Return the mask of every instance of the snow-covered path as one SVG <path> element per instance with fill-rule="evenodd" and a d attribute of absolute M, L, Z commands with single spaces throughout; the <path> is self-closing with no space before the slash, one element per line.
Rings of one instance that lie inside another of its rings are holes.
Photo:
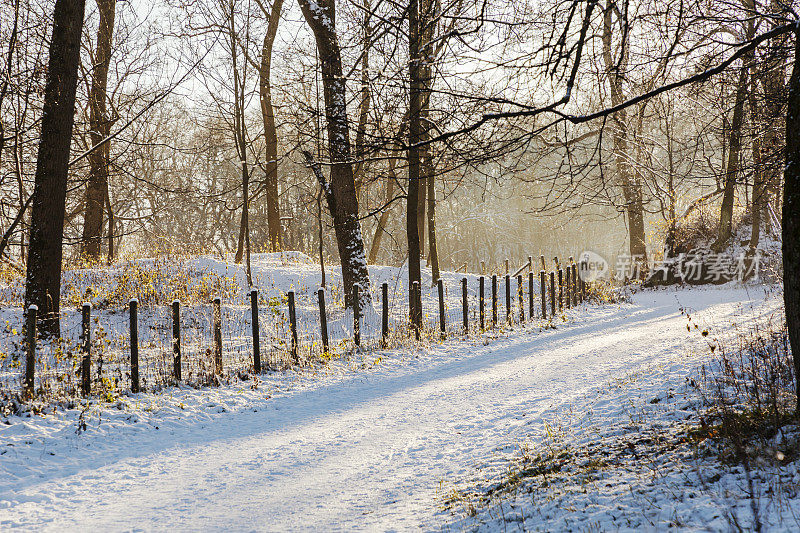
<path fill-rule="evenodd" d="M 390 358 L 375 371 L 348 373 L 316 381 L 237 412 L 228 412 L 186 424 L 166 424 L 159 430 L 124 432 L 99 440 L 70 438 L 67 445 L 38 444 L 42 457 L 38 473 L 0 486 L 0 527 L 102 530 L 156 529 L 295 530 L 381 530 L 438 529 L 441 525 L 435 515 L 440 487 L 476 475 L 475 467 L 497 454 L 506 453 L 515 442 L 543 434 L 545 421 L 585 408 L 590 397 L 612 380 L 686 350 L 701 337 L 688 334 L 679 306 L 688 306 L 696 322 L 723 325 L 744 316 L 769 312 L 779 304 L 775 298 L 764 300 L 764 290 L 666 291 L 636 295 L 634 303 L 579 312 L 574 322 L 549 331 L 530 330 L 484 344 L 474 340 L 445 343 L 401 363 Z M 9 470 L 0 454 L 0 474 Z M 49 465 L 45 454 L 56 451 Z"/>

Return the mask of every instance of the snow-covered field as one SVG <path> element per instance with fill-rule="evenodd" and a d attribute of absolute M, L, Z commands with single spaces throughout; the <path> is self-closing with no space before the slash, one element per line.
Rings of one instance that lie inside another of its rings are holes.
<path fill-rule="evenodd" d="M 637 421 L 643 405 L 668 417 L 681 416 L 681 404 L 649 402 L 665 396 L 671 386 L 677 398 L 685 380 L 707 356 L 707 342 L 688 330 L 684 310 L 718 336 L 732 323 L 770 314 L 780 307 L 780 298 L 761 287 L 654 291 L 635 294 L 633 302 L 581 310 L 552 330 L 530 324 L 495 338 L 483 335 L 391 351 L 358 353 L 325 366 L 265 374 L 260 380 L 239 381 L 217 388 L 175 388 L 121 397 L 118 402 L 25 417 L 9 417 L 0 427 L 0 527 L 55 530 L 206 529 L 245 530 L 425 530 L 509 527 L 486 509 L 468 520 L 444 503 L 454 491 L 502 477 L 521 445 L 534 446 L 550 441 L 557 430 L 584 443 Z M 615 492 L 597 487 L 600 507 L 582 515 L 574 501 L 538 516 L 537 529 L 625 527 L 623 522 L 610 522 L 609 514 L 645 515 L 623 497 L 633 490 L 622 477 Z M 665 529 L 673 517 L 667 508 L 631 523 L 630 528 Z M 517 504 L 529 516 L 534 500 Z"/>

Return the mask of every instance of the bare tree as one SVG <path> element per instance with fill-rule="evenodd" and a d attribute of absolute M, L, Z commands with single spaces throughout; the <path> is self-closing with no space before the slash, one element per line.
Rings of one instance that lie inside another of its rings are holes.
<path fill-rule="evenodd" d="M 40 312 L 41 335 L 55 337 L 61 333 L 59 320 L 62 255 L 62 242 L 70 148 L 74 118 L 75 99 L 84 9 L 84 0 L 57 0 L 53 12 L 53 30 L 49 54 L 48 69 L 32 206 L 25 295 L 25 306 L 38 305 Z"/>
<path fill-rule="evenodd" d="M 723 196 L 720 208 L 719 231 L 714 247 L 719 251 L 729 241 L 732 232 L 733 210 L 737 180 L 739 176 L 739 166 L 746 99 L 748 90 L 748 77 L 754 55 L 752 51 L 742 57 L 742 64 L 739 69 L 739 73 L 735 96 L 735 100 L 730 132 L 728 155 L 723 191 Z M 751 17 L 747 24 L 743 41 L 751 41 L 755 33 L 755 20 Z"/>
<path fill-rule="evenodd" d="M 111 58 L 115 14 L 116 0 L 97 0 L 99 15 L 96 48 L 92 58 L 93 66 L 89 99 L 90 116 L 89 121 L 91 142 L 93 146 L 104 145 L 89 155 L 90 171 L 86 189 L 83 230 L 81 250 L 87 259 L 96 261 L 100 257 L 104 208 L 107 205 L 110 151 L 111 141 L 103 142 L 110 133 L 111 122 L 107 114 L 107 88 L 109 67 Z M 109 231 L 113 226 L 113 222 L 109 219 Z M 111 249 L 108 256 L 114 255 Z"/>
<path fill-rule="evenodd" d="M 782 221 L 782 238 L 784 295 L 785 311 L 792 353 L 800 353 L 800 278 L 797 274 L 800 270 L 800 62 L 800 32 L 794 29 L 794 60 L 789 85 L 788 106 L 786 120 L 786 166 L 784 174 L 783 208 Z M 797 391 L 797 412 L 800 413 L 800 379 L 796 379 Z M 795 376 L 800 376 L 800 357 L 794 357 Z"/>
<path fill-rule="evenodd" d="M 259 88 L 261 109 L 264 127 L 266 169 L 265 178 L 265 189 L 269 245 L 270 251 L 278 251 L 282 248 L 278 188 L 278 137 L 275 120 L 270 77 L 272 60 L 272 51 L 281 15 L 284 0 L 274 0 L 269 9 L 259 0 L 258 4 L 263 13 L 268 19 L 268 26 L 264 37 L 259 68 Z"/>
<path fill-rule="evenodd" d="M 406 226 L 408 246 L 408 257 L 409 287 L 413 287 L 414 283 L 421 284 L 421 240 L 419 224 L 421 167 L 421 157 L 419 145 L 423 140 L 422 119 L 422 104 L 424 85 L 421 69 L 421 49 L 422 30 L 419 18 L 419 0 L 410 0 L 408 5 L 409 37 L 409 97 L 408 176 Z M 418 331 L 421 327 L 422 317 L 422 309 L 418 306 L 415 297 L 410 297 L 409 301 L 411 322 Z"/>
<path fill-rule="evenodd" d="M 646 264 L 647 262 L 642 185 L 631 163 L 632 155 L 629 151 L 629 138 L 626 110 L 621 110 L 610 116 L 614 127 L 612 134 L 617 174 L 621 184 L 628 221 L 630 254 Z M 617 58 L 613 57 L 612 44 L 615 13 L 620 13 L 619 8 L 614 0 L 609 0 L 604 12 L 602 40 L 603 46 L 603 59 L 608 79 L 612 106 L 618 106 L 623 102 L 624 96 L 622 85 L 627 76 L 628 54 L 628 41 L 623 35 Z"/>
<path fill-rule="evenodd" d="M 305 19 L 315 37 L 321 65 L 329 150 L 331 160 L 330 179 L 326 194 L 336 233 L 347 306 L 363 305 L 369 297 L 369 290 L 361 291 L 365 299 L 361 302 L 352 302 L 352 287 L 356 282 L 363 288 L 369 287 L 369 278 L 359 216 L 350 146 L 346 101 L 345 79 L 343 75 L 341 55 L 335 24 L 335 0 L 324 0 L 312 3 L 308 0 L 298 0 Z"/>

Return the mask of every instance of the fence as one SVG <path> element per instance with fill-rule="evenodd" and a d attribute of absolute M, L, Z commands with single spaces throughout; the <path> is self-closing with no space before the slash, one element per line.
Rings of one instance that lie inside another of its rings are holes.
<path fill-rule="evenodd" d="M 577 266 L 571 259 L 563 266 L 556 260 L 553 270 L 541 269 L 536 277 L 532 258 L 515 272 L 491 276 L 489 292 L 486 276 L 473 276 L 473 286 L 467 276 L 448 286 L 441 277 L 435 284 L 435 304 L 420 328 L 414 327 L 406 314 L 408 310 L 401 297 L 399 307 L 394 292 L 390 298 L 389 283 L 380 284 L 379 313 L 367 305 L 365 317 L 359 305 L 354 310 L 334 309 L 333 315 L 323 287 L 315 291 L 315 309 L 311 309 L 311 298 L 306 298 L 304 312 L 299 313 L 296 291 L 290 290 L 284 299 L 266 298 L 254 289 L 249 294 L 249 305 L 223 307 L 221 298 L 214 298 L 210 304 L 183 308 L 178 300 L 165 309 L 158 307 L 142 309 L 134 298 L 127 307 L 127 331 L 114 346 L 96 316 L 93 321 L 91 305 L 83 304 L 79 324 L 67 325 L 67 331 L 80 331 L 77 343 L 63 338 L 51 343 L 36 342 L 37 307 L 28 308 L 24 333 L 24 362 L 15 373 L 6 368 L 5 392 L 31 398 L 57 393 L 87 397 L 127 389 L 134 393 L 180 382 L 192 385 L 217 384 L 232 377 L 247 379 L 266 371 L 279 371 L 306 361 L 321 360 L 349 351 L 365 352 L 381 348 L 390 348 L 425 339 L 433 340 L 491 330 L 536 319 L 551 320 L 560 312 L 586 302 L 588 287 L 577 274 Z M 415 283 L 407 293 L 422 308 L 421 288 Z M 362 287 L 354 285 L 353 301 L 360 301 Z"/>

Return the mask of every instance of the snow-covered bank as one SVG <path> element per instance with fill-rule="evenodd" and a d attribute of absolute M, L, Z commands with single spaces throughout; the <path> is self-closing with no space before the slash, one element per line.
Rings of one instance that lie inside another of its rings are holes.
<path fill-rule="evenodd" d="M 88 410 L 81 418 L 79 410 L 21 419 L 13 417 L 0 427 L 0 526 L 45 529 L 133 529 L 320 530 L 440 528 L 448 515 L 436 514 L 444 495 L 467 479 L 498 477 L 521 442 L 543 443 L 551 429 L 592 411 L 592 423 L 601 426 L 632 415 L 627 400 L 638 393 L 649 402 L 653 390 L 625 388 L 624 381 L 662 366 L 672 370 L 669 379 L 678 379 L 702 357 L 700 336 L 687 334 L 683 308 L 697 321 L 718 330 L 732 321 L 770 313 L 781 304 L 761 288 L 649 291 L 635 295 L 633 303 L 587 309 L 578 320 L 544 332 L 535 326 L 486 343 L 483 337 L 453 341 L 420 349 L 379 353 L 338 363 L 311 375 L 292 372 L 266 375 L 258 387 L 242 382 L 215 389 L 171 389 L 171 394 L 138 394 L 118 405 Z M 655 376 L 653 388 L 670 383 Z"/>
<path fill-rule="evenodd" d="M 136 260 L 103 267 L 67 271 L 63 275 L 61 320 L 62 342 L 56 346 L 40 343 L 37 353 L 36 387 L 42 397 L 58 400 L 77 396 L 76 369 L 81 330 L 81 302 L 92 303 L 93 392 L 97 395 L 116 395 L 130 388 L 130 345 L 128 300 L 136 297 L 139 302 L 139 362 L 142 387 L 151 390 L 172 382 L 172 300 L 181 300 L 182 381 L 195 385 L 213 382 L 212 316 L 211 299 L 218 295 L 222 300 L 223 376 L 236 376 L 253 370 L 250 298 L 244 265 L 208 256 L 190 258 L 178 256 Z M 283 368 L 291 362 L 287 293 L 294 290 L 296 298 L 300 361 L 323 357 L 317 290 L 323 281 L 319 265 L 297 252 L 252 254 L 253 287 L 259 290 L 259 319 L 263 367 Z M 0 395 L 19 393 L 24 360 L 23 317 L 23 279 L 0 286 L 0 367 Z M 381 335 L 380 312 L 381 283 L 388 283 L 390 330 L 403 343 L 408 311 L 407 268 L 373 265 L 369 267 L 374 308 L 367 310 L 361 324 L 362 345 L 375 346 Z M 335 266 L 326 268 L 326 309 L 331 352 L 342 353 L 353 348 L 353 316 L 344 309 L 341 269 Z M 471 322 L 477 322 L 477 276 L 443 271 L 446 320 L 451 333 L 461 329 L 461 279 L 468 278 Z M 438 294 L 428 270 L 422 274 L 424 325 L 428 331 L 436 331 L 438 316 Z"/>
<path fill-rule="evenodd" d="M 710 376 L 706 373 L 721 364 L 720 346 L 745 342 L 742 335 L 763 335 L 783 319 L 783 308 L 767 305 L 758 310 L 744 306 L 741 312 L 728 317 L 696 313 L 693 305 L 685 306 L 687 332 L 707 339 L 688 351 L 668 353 L 659 362 L 619 376 L 588 398 L 583 407 L 546 422 L 546 432 L 519 442 L 515 455 L 487 463 L 482 475 L 454 487 L 444 497 L 443 520 L 451 531 L 656 531 L 676 529 L 715 531 L 796 531 L 800 529 L 800 466 L 796 458 L 800 429 L 791 422 L 766 439 L 741 429 L 749 460 L 731 460 L 732 443 L 722 441 L 707 398 L 699 396 L 710 381 L 731 379 L 729 373 Z M 726 390 L 726 397 L 715 399 L 732 408 L 736 397 Z M 742 362 L 750 372 L 763 362 Z M 729 353 L 725 358 L 729 365 L 738 355 Z M 736 386 L 752 388 L 743 381 Z M 678 295 L 678 302 L 691 301 Z M 756 344 L 764 337 L 753 337 Z M 646 296 L 637 295 L 637 303 Z"/>

